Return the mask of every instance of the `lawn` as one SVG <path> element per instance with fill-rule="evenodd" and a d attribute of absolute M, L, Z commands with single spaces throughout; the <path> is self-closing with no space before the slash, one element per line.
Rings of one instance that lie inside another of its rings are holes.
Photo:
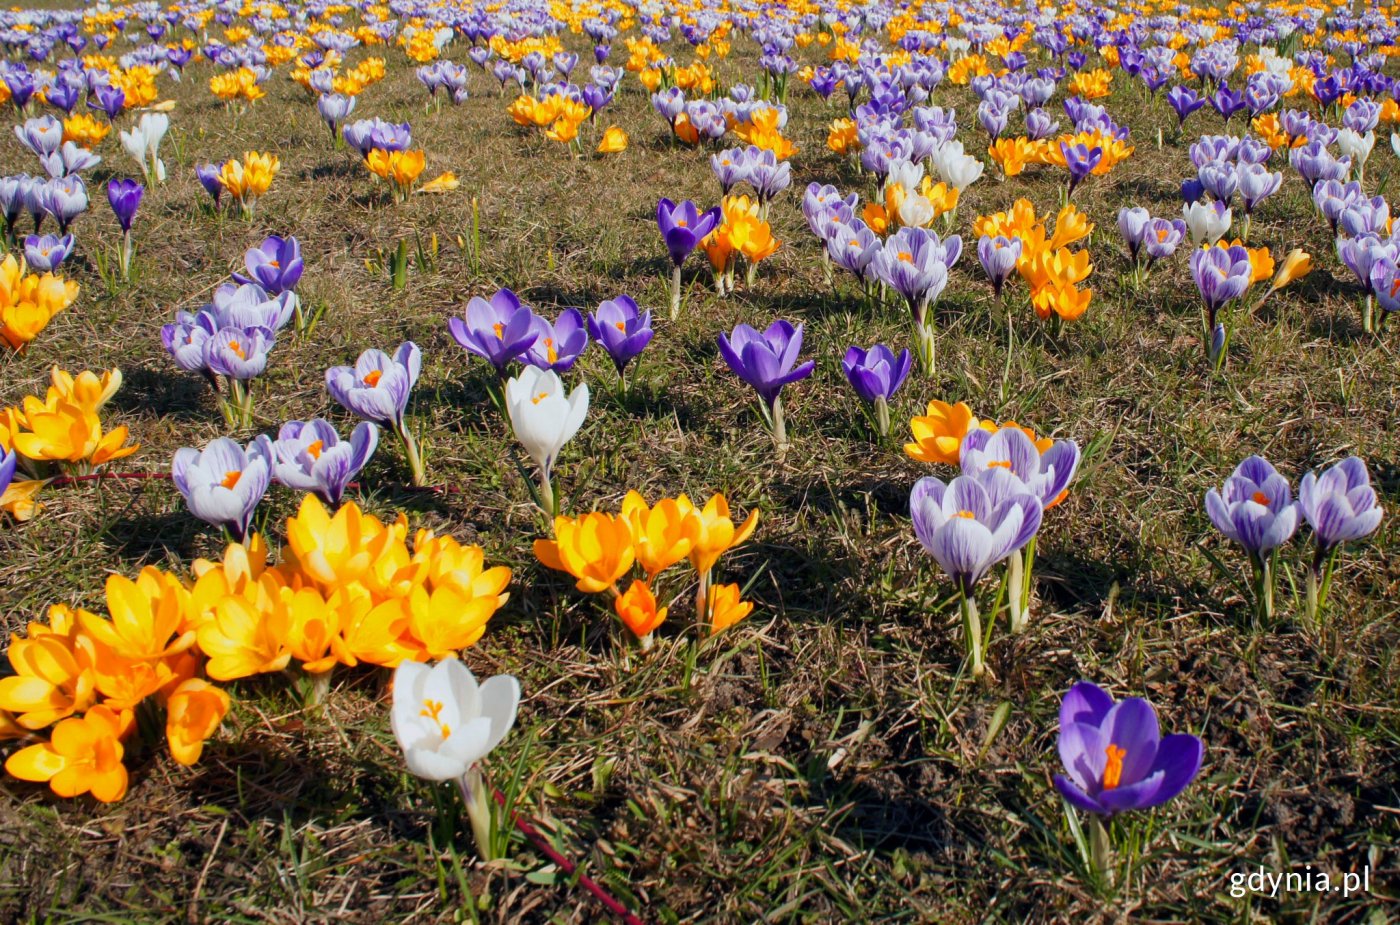
<path fill-rule="evenodd" d="M 993 167 L 963 194 L 953 223 L 967 245 L 932 313 L 938 333 L 935 374 L 913 373 L 891 403 L 892 435 L 876 436 L 840 368 L 848 345 L 910 345 L 912 324 L 899 299 L 869 300 L 848 274 L 829 278 L 800 206 L 808 182 L 874 197 L 873 178 L 825 145 L 830 121 L 848 115 L 841 90 L 826 103 L 794 77 L 787 96 L 792 182 L 768 213 L 780 249 L 728 298 L 716 295 L 702 253 L 685 265 L 683 312 L 669 320 L 670 265 L 654 218 L 659 197 L 719 203 L 709 153 L 676 142 L 635 74 L 624 76 L 612 107 L 581 129 L 582 157 L 512 120 L 497 83 L 473 65 L 466 102 L 433 108 L 401 47 L 354 48 L 346 63 L 382 54 L 388 74 L 359 95 L 353 116 L 409 123 L 430 177 L 452 170 L 461 187 L 396 203 L 353 150 L 333 145 L 311 95 L 277 68 L 262 99 L 234 112 L 210 94 L 208 61 L 159 78 L 160 98 L 175 101 L 163 149 L 168 181 L 148 188 L 136 217 L 132 280 L 110 279 L 120 231 L 104 197 L 108 179 L 139 175 L 112 132 L 87 178 L 92 208 L 73 225 L 78 249 L 63 269 L 82 292 L 23 352 L 0 351 L 0 408 L 44 392 L 51 369 L 122 369 L 125 382 L 102 414 L 141 446 L 112 473 L 168 473 L 175 450 L 323 416 L 347 434 L 355 419 L 327 395 L 324 370 L 412 339 L 424 356 L 408 419 L 422 436 L 430 491 L 408 488 L 406 460 L 389 434 L 347 497 L 377 516 L 449 534 L 512 570 L 508 600 L 463 659 L 479 678 L 512 673 L 523 690 L 517 726 L 485 763 L 490 780 L 554 847 L 641 919 L 649 922 L 1292 921 L 1386 921 L 1397 883 L 1400 605 L 1400 388 L 1394 331 L 1362 332 L 1359 291 L 1298 175 L 1274 155 L 1284 186 L 1253 217 L 1249 246 L 1313 254 L 1314 270 L 1238 323 L 1219 373 L 1203 358 L 1189 241 L 1136 286 L 1114 219 L 1125 205 L 1176 218 L 1198 135 L 1246 130 L 1202 108 L 1179 134 L 1173 112 L 1120 71 L 1103 106 L 1132 132 L 1133 155 L 1072 195 L 1091 223 L 1092 303 L 1079 320 L 1054 326 L 1037 319 L 1018 280 L 1000 304 L 977 263 L 972 221 L 1028 198 L 1042 214 L 1060 209 L 1065 171 L 1039 165 L 1004 181 Z M 6 778 L 0 786 L 0 921 L 583 922 L 613 919 L 519 830 L 510 833 L 504 859 L 481 865 L 454 791 L 410 776 L 389 725 L 388 671 L 338 668 L 323 708 L 304 709 L 297 685 L 278 672 L 226 684 L 234 706 L 194 767 L 177 765 L 163 747 L 128 743 L 129 793 L 110 805 Z M 565 380 L 590 384 L 591 410 L 554 470 L 565 514 L 618 510 L 624 496 L 726 495 L 737 520 L 759 511 L 755 535 L 719 567 L 755 606 L 748 618 L 715 637 L 693 623 L 694 582 L 671 577 L 672 614 L 643 653 L 601 596 L 583 594 L 532 552 L 550 526 L 531 501 L 531 464 L 489 396 L 495 373 L 452 340 L 446 321 L 504 286 L 546 317 L 627 294 L 655 312 L 655 334 L 619 396 L 610 359 L 594 344 Z M 988 674 L 973 679 L 964 663 L 956 590 L 913 534 L 908 493 L 921 476 L 954 474 L 908 458 L 909 421 L 936 398 L 1076 442 L 1084 455 L 1068 498 L 1043 516 L 1029 629 L 1011 637 L 983 585 Z M 222 556 L 223 535 L 193 517 L 169 480 L 131 478 L 48 486 L 31 522 L 0 521 L 0 628 L 16 633 L 56 602 L 103 612 L 104 578 L 154 565 L 188 578 L 193 560 Z M 1272 623 L 1252 614 L 1244 555 L 1210 525 L 1202 497 L 1256 452 L 1291 481 L 1353 453 L 1366 459 L 1387 515 L 1375 535 L 1343 551 L 1323 628 L 1303 614 L 1304 532 L 1286 551 Z M 1170 804 L 1114 820 L 1121 865 L 1111 886 L 1095 877 L 1074 843 L 1071 815 L 1054 786 L 1059 698 L 1078 679 L 1155 703 L 1164 731 L 1195 733 L 1206 745 L 1200 777 Z M 174 366 L 159 336 L 178 310 L 196 311 L 267 234 L 296 236 L 306 265 L 298 293 L 322 318 L 307 334 L 284 330 L 257 387 L 254 427 L 230 431 L 205 381 Z M 814 375 L 783 390 L 790 449 L 777 455 L 751 389 L 725 366 L 715 339 L 743 321 L 761 329 L 778 318 L 802 324 Z M 194 168 L 251 150 L 276 152 L 282 168 L 250 221 L 211 206 Z M 1232 874 L 1305 867 L 1339 874 L 1369 868 L 1369 891 L 1230 895 Z M 968 152 L 985 152 L 972 89 L 944 81 L 929 102 L 955 108 Z M 301 495 L 273 485 L 255 521 L 275 550 Z M 737 34 L 731 56 L 710 62 L 721 87 L 756 79 L 758 49 Z M 1383 196 L 1397 168 L 1383 125 L 1364 183 Z M 33 156 L 10 137 L 0 144 L 0 175 L 36 171 Z M 411 257 L 432 245 L 396 289 L 385 265 L 403 241 Z M 617 124 L 631 137 L 623 153 L 593 154 L 603 127 Z M 584 58 L 574 80 L 584 82 L 592 44 L 566 32 L 564 44 Z M 823 64 L 826 47 L 792 50 L 801 64 Z M 443 55 L 467 63 L 463 38 Z"/>

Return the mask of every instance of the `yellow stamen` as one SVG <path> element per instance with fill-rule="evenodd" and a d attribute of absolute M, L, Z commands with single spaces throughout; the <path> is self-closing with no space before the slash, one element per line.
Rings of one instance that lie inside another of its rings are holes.
<path fill-rule="evenodd" d="M 1268 506 L 1270 502 L 1270 498 L 1266 494 L 1261 491 L 1256 491 L 1251 498 L 1254 502 L 1263 506 Z"/>
<path fill-rule="evenodd" d="M 221 481 L 221 486 L 228 489 L 234 488 L 238 483 L 241 477 L 242 472 L 238 470 L 231 470 L 226 472 L 225 476 Z"/>
<path fill-rule="evenodd" d="M 1117 788 L 1120 783 L 1123 767 L 1123 760 L 1126 755 L 1126 750 L 1110 743 L 1105 750 L 1107 759 L 1103 777 L 1103 790 L 1109 790 Z"/>
<path fill-rule="evenodd" d="M 382 378 L 383 373 L 379 370 L 373 370 L 364 376 L 364 382 L 371 387 L 376 387 Z"/>
<path fill-rule="evenodd" d="M 317 440 L 308 445 L 307 452 L 313 460 L 318 459 L 323 450 L 323 441 Z"/>
<path fill-rule="evenodd" d="M 975 514 L 970 511 L 964 510 L 956 513 L 954 516 L 965 519 L 975 520 Z"/>

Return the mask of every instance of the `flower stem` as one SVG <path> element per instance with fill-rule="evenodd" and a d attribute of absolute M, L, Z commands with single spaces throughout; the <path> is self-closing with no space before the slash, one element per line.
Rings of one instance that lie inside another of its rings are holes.
<path fill-rule="evenodd" d="M 780 459 L 785 455 L 789 447 L 789 443 L 786 430 L 784 413 L 781 396 L 775 396 L 770 409 L 770 415 L 773 439 Z"/>
<path fill-rule="evenodd" d="M 1022 618 L 1023 568 L 1023 559 L 1022 552 L 1018 549 L 1010 554 L 1008 561 L 1008 628 L 1011 635 L 1019 635 L 1024 629 L 1024 622 Z"/>
<path fill-rule="evenodd" d="M 411 484 L 415 487 L 423 487 L 426 483 L 426 474 L 419 447 L 406 422 L 401 422 L 396 429 L 401 440 L 405 455 L 411 469 Z"/>
<path fill-rule="evenodd" d="M 985 672 L 982 650 L 982 626 L 980 616 L 972 590 L 967 588 L 962 591 L 960 604 L 967 651 L 972 677 L 981 678 Z"/>
<path fill-rule="evenodd" d="M 681 265 L 674 265 L 672 269 L 671 280 L 671 290 L 670 317 L 672 321 L 678 321 L 681 302 L 682 274 Z"/>
<path fill-rule="evenodd" d="M 539 505 L 551 522 L 557 511 L 556 498 L 549 473 L 542 468 L 539 473 L 538 481 Z"/>
<path fill-rule="evenodd" d="M 881 438 L 888 438 L 891 424 L 890 414 L 887 400 L 881 395 L 877 395 L 875 402 L 875 418 L 878 432 Z"/>
<path fill-rule="evenodd" d="M 1097 815 L 1091 815 L 1089 821 L 1089 829 L 1090 859 L 1095 875 L 1106 885 L 1111 883 L 1112 849 L 1106 826 L 1102 818 Z"/>

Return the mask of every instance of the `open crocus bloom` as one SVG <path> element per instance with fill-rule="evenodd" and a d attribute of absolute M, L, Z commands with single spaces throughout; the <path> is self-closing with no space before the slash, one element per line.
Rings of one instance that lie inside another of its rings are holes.
<path fill-rule="evenodd" d="M 395 669 L 391 726 L 404 753 L 409 772 L 425 779 L 439 781 L 461 778 L 478 761 L 494 749 L 514 725 L 520 697 L 519 682 L 511 675 L 494 676 L 479 685 L 471 671 L 454 657 L 432 666 L 406 660 Z"/>
<path fill-rule="evenodd" d="M 1158 721 L 1152 705 L 1142 698 L 1129 698 L 1115 703 L 1110 695 L 1090 682 L 1079 682 L 1065 695 L 1060 708 L 1059 753 L 1067 774 L 1054 776 L 1054 784 L 1069 803 L 1086 812 L 1109 816 L 1122 811 L 1151 808 L 1166 802 L 1182 792 L 1200 770 L 1204 746 L 1198 737 L 1188 734 L 1160 735 Z"/>

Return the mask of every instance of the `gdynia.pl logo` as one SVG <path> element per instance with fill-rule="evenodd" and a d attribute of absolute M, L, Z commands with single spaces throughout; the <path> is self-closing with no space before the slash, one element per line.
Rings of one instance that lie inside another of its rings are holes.
<path fill-rule="evenodd" d="M 1262 866 L 1253 871 L 1238 871 L 1231 875 L 1229 893 L 1234 898 L 1243 898 L 1247 893 L 1262 894 L 1277 897 L 1279 893 L 1304 893 L 1339 892 L 1345 897 L 1357 894 L 1370 892 L 1370 868 L 1368 864 L 1359 871 L 1349 871 L 1335 877 L 1324 870 L 1314 870 L 1310 864 L 1303 869 L 1281 872 L 1269 871 Z"/>

